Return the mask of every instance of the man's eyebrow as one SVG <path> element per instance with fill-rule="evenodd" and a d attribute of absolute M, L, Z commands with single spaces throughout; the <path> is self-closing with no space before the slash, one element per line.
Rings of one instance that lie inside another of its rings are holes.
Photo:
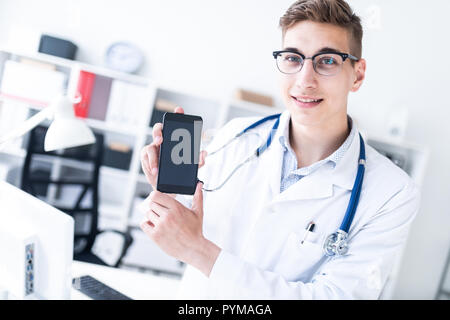
<path fill-rule="evenodd" d="M 303 53 L 296 48 L 292 47 L 291 47 L 287 47 L 283 49 L 283 50 L 299 53 Z"/>
<path fill-rule="evenodd" d="M 341 51 L 335 48 L 329 47 L 324 47 L 320 49 L 314 54 L 320 53 L 329 52 L 341 52 Z M 288 47 L 283 49 L 283 50 L 290 51 L 303 54 L 301 51 L 294 47 Z"/>
<path fill-rule="evenodd" d="M 317 51 L 317 53 L 330 52 L 341 52 L 341 51 L 335 48 L 329 47 L 325 47 L 321 48 L 321 49 Z"/>

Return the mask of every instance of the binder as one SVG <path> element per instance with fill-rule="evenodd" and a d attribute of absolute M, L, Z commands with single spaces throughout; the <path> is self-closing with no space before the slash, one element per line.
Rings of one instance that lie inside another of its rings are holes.
<path fill-rule="evenodd" d="M 95 119 L 105 121 L 109 101 L 112 82 L 113 80 L 110 78 L 98 75 L 96 75 L 95 80 L 93 91 L 91 96 L 88 114 L 88 119 Z"/>
<path fill-rule="evenodd" d="M 111 87 L 109 101 L 107 109 L 105 121 L 113 125 L 120 127 L 145 125 L 145 119 L 143 116 L 146 112 L 147 105 L 146 105 L 148 94 L 148 89 L 144 86 L 138 85 L 118 80 L 113 80 Z"/>
<path fill-rule="evenodd" d="M 95 74 L 85 71 L 80 71 L 77 87 L 77 92 L 81 97 L 81 101 L 74 105 L 75 115 L 82 118 L 87 118 L 89 112 L 89 108 L 94 85 L 95 81 Z"/>

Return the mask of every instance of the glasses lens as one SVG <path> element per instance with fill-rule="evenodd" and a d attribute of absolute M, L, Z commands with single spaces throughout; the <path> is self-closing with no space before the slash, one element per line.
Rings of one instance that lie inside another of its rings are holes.
<path fill-rule="evenodd" d="M 322 54 L 315 57 L 314 62 L 315 69 L 317 73 L 328 76 L 337 74 L 340 70 L 343 64 L 343 60 L 341 56 L 337 54 Z"/>
<path fill-rule="evenodd" d="M 304 62 L 303 58 L 299 55 L 294 53 L 287 52 L 283 52 L 278 55 L 276 60 L 277 62 L 278 69 L 283 73 L 285 73 L 289 74 L 298 72 L 302 67 Z"/>

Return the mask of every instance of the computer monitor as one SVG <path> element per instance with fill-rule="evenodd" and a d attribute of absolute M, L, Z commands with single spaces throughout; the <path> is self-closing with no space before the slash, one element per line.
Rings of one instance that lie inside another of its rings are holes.
<path fill-rule="evenodd" d="M 71 285 L 71 267 L 73 259 L 74 224 L 73 218 L 57 209 L 4 181 L 0 181 L 0 287 L 9 292 L 9 297 L 21 299 L 70 299 Z"/>

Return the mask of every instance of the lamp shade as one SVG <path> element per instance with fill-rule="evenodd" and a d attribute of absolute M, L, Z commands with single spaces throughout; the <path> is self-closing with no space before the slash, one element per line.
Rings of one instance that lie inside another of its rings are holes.
<path fill-rule="evenodd" d="M 95 138 L 92 132 L 86 124 L 81 121 L 74 118 L 75 119 L 62 119 L 54 120 L 48 129 L 46 135 L 44 143 L 44 147 L 45 151 L 51 151 L 59 149 L 63 149 L 95 143 Z"/>
<path fill-rule="evenodd" d="M 95 143 L 95 137 L 89 127 L 82 121 L 76 118 L 73 108 L 73 102 L 66 96 L 61 96 L 54 101 L 50 107 L 54 108 L 54 119 L 47 131 L 44 143 L 44 147 L 45 151 L 51 151 L 59 149 L 63 149 Z"/>

